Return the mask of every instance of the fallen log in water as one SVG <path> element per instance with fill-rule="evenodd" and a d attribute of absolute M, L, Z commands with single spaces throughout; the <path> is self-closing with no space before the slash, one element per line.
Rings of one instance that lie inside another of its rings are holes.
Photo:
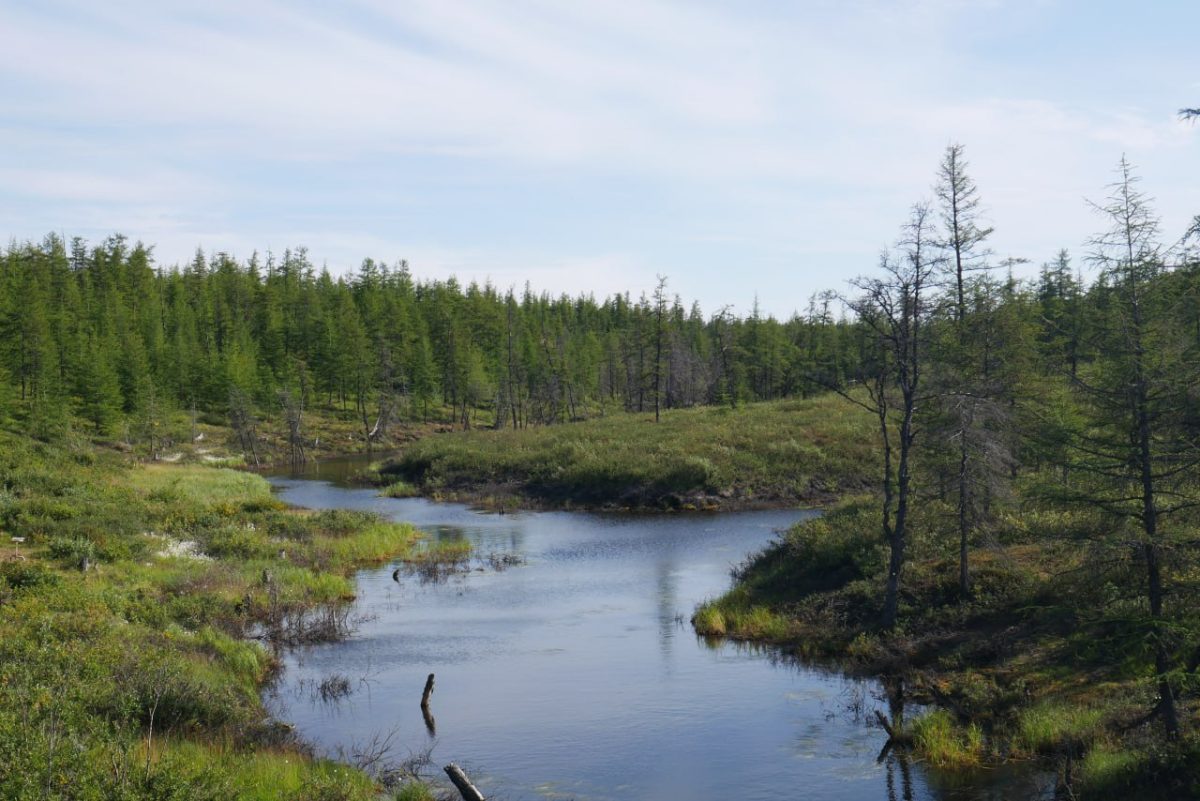
<path fill-rule="evenodd" d="M 443 769 L 458 790 L 464 801 L 485 801 L 485 797 L 482 794 L 471 782 L 464 772 L 455 763 L 451 763 Z"/>

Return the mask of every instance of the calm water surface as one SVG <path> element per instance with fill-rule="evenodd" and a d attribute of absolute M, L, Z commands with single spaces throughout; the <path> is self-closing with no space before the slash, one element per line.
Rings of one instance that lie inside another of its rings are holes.
<path fill-rule="evenodd" d="M 836 801 L 911 799 L 1025 799 L 1041 797 L 1044 777 L 992 773 L 953 783 L 893 757 L 876 761 L 886 735 L 868 723 L 873 709 L 885 707 L 876 684 L 781 660 L 773 651 L 699 639 L 687 621 L 697 603 L 728 588 L 730 567 L 771 540 L 775 532 L 811 514 L 800 510 L 692 515 L 644 516 L 567 513 L 483 514 L 460 505 L 380 498 L 372 491 L 339 485 L 353 461 L 321 465 L 313 476 L 272 479 L 284 501 L 311 508 L 365 509 L 415 524 L 437 539 L 468 539 L 480 556 L 511 554 L 525 563 L 503 570 L 475 570 L 435 584 L 405 574 L 396 583 L 393 564 L 359 573 L 357 613 L 364 618 L 352 640 L 300 649 L 285 655 L 286 670 L 267 704 L 326 754 L 348 753 L 375 737 L 392 737 L 399 758 L 433 745 L 434 766 L 458 761 L 490 799 L 777 799 L 781 796 Z M 354 692 L 336 703 L 322 701 L 314 688 L 333 674 L 349 677 Z M 429 734 L 418 703 L 428 673 L 438 676 L 431 704 L 437 736 Z"/>

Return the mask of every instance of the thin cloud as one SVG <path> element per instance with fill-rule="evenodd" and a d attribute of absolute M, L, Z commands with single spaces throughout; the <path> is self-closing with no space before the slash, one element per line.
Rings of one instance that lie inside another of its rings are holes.
<path fill-rule="evenodd" d="M 105 224 L 158 245 L 160 261 L 187 260 L 196 246 L 242 252 L 299 241 L 334 269 L 352 269 L 369 252 L 399 256 L 438 252 L 457 255 L 425 259 L 438 275 L 454 263 L 475 277 L 491 263 L 535 275 L 551 290 L 618 277 L 636 288 L 667 271 L 711 308 L 733 295 L 748 305 L 756 290 L 786 314 L 812 292 L 872 267 L 878 245 L 891 239 L 910 202 L 928 194 L 941 149 L 952 140 L 964 143 L 996 232 L 995 249 L 1039 260 L 1082 241 L 1094 223 L 1079 198 L 1096 193 L 1119 154 L 1128 150 L 1163 203 L 1164 230 L 1181 227 L 1200 207 L 1190 174 L 1198 167 L 1197 126 L 1180 124 L 1173 113 L 1191 97 L 1168 98 L 1156 82 L 1129 93 L 1099 79 L 1106 55 L 1056 37 L 1053 49 L 1034 41 L 1081 2 L 979 3 L 945 0 L 736 6 L 675 2 L 603 3 L 584 0 L 363 0 L 341 4 L 263 2 L 154 3 L 130 0 L 115 3 L 51 2 L 0 7 L 0 79 L 7 101 L 0 114 L 0 207 L 19 237 L 37 238 L 48 228 L 102 235 Z M 1160 42 L 1127 42 L 1141 69 L 1175 70 L 1181 92 L 1189 85 L 1186 55 Z"/>

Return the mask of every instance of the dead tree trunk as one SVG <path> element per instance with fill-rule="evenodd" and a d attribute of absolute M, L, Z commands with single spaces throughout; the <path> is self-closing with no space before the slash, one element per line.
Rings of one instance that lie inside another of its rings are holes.
<path fill-rule="evenodd" d="M 462 769 L 452 762 L 443 769 L 458 790 L 464 801 L 485 801 L 485 797 L 471 782 Z"/>
<path fill-rule="evenodd" d="M 424 721 L 428 731 L 431 736 L 436 736 L 436 722 L 430 710 L 430 698 L 434 689 L 435 677 L 434 673 L 429 674 L 425 684 L 420 705 Z"/>
<path fill-rule="evenodd" d="M 302 431 L 303 400 L 297 398 L 289 391 L 283 391 L 282 398 L 288 427 L 289 451 L 290 462 L 293 467 L 303 465 L 306 461 Z"/>

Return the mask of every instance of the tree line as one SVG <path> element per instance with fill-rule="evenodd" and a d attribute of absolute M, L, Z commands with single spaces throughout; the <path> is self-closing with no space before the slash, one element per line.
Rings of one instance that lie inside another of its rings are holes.
<path fill-rule="evenodd" d="M 297 416 L 305 408 L 331 408 L 360 420 L 364 438 L 378 437 L 395 420 L 439 420 L 467 426 L 521 427 L 575 420 L 613 410 L 651 411 L 702 404 L 734 404 L 816 392 L 851 340 L 848 320 L 835 319 L 830 297 L 814 298 L 807 312 L 782 322 L 755 310 L 743 317 L 724 309 L 708 316 L 669 293 L 666 278 L 660 278 L 651 296 L 573 297 L 500 290 L 489 284 L 418 280 L 404 261 L 392 265 L 368 259 L 351 275 L 336 276 L 314 266 L 304 248 L 239 261 L 227 254 L 198 252 L 190 264 L 166 268 L 156 265 L 151 248 L 116 234 L 97 245 L 50 235 L 40 242 L 12 243 L 0 258 L 0 412 L 25 414 L 33 427 L 52 428 L 70 419 L 82 420 L 98 433 L 149 439 L 165 411 L 189 408 L 229 416 L 241 433 L 262 410 Z"/>

